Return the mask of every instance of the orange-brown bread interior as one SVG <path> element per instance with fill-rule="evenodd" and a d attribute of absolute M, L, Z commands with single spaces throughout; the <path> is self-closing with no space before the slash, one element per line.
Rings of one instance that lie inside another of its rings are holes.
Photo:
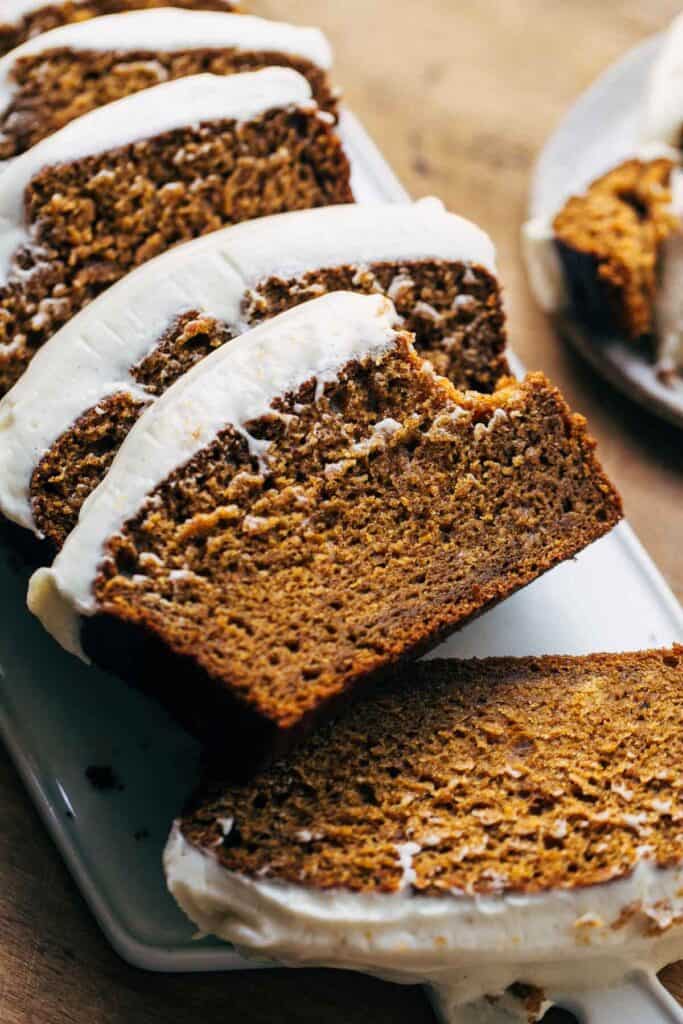
<path fill-rule="evenodd" d="M 392 300 L 405 328 L 414 334 L 417 351 L 431 363 L 436 372 L 450 379 L 457 388 L 491 393 L 502 376 L 510 374 L 505 354 L 506 338 L 505 322 L 500 285 L 494 275 L 481 266 L 458 261 L 426 260 L 384 261 L 362 266 L 348 265 L 310 271 L 296 278 L 271 277 L 258 285 L 247 302 L 246 315 L 253 324 L 330 291 L 381 292 Z"/>
<path fill-rule="evenodd" d="M 571 415 L 559 393 L 540 374 L 506 385 L 492 395 L 463 394 L 427 369 L 409 345 L 409 335 L 399 334 L 397 346 L 377 364 L 353 363 L 315 400 L 315 380 L 275 404 L 276 413 L 248 425 L 250 435 L 269 442 L 264 471 L 250 454 L 245 439 L 231 427 L 154 490 L 143 507 L 110 542 L 93 588 L 100 614 L 84 621 L 84 643 L 96 660 L 101 654 L 103 625 L 118 620 L 162 641 L 176 655 L 198 666 L 205 678 L 195 684 L 186 709 L 193 728 L 223 746 L 230 722 L 200 710 L 227 693 L 272 728 L 284 745 L 310 727 L 315 717 L 362 681 L 426 647 L 608 531 L 622 515 L 619 499 L 598 465 L 582 418 Z M 183 673 L 169 667 L 162 680 L 142 682 L 173 703 L 180 687 L 178 714 L 183 717 Z M 108 650 L 116 669 L 116 645 Z"/>
<path fill-rule="evenodd" d="M 560 257 L 563 263 L 575 312 L 583 319 L 602 327 L 616 329 L 634 340 L 651 334 L 654 329 L 654 303 L 656 292 L 660 249 L 663 242 L 678 226 L 678 221 L 671 211 L 670 177 L 673 166 L 672 160 L 662 158 L 651 161 L 628 160 L 592 183 L 584 195 L 571 197 L 552 222 Z"/>
<path fill-rule="evenodd" d="M 38 347 L 87 303 L 131 270 L 174 245 L 235 222 L 274 213 L 352 201 L 349 163 L 333 127 L 311 111 L 292 108 L 271 111 L 249 122 L 221 121 L 176 130 L 118 149 L 47 168 L 35 175 L 25 191 L 25 209 L 32 240 L 15 254 L 6 285 L 0 287 L 0 395 L 7 391 L 25 368 Z"/>
<path fill-rule="evenodd" d="M 396 891 L 403 876 L 397 846 L 415 842 L 413 892 L 435 897 L 455 890 L 472 893 L 529 892 L 594 885 L 627 874 L 647 849 L 660 867 L 678 864 L 683 858 L 681 762 L 683 758 L 683 646 L 671 650 L 585 656 L 422 662 L 409 667 L 291 755 L 243 785 L 214 782 L 193 803 L 180 825 L 185 836 L 230 871 L 322 889 L 340 886 L 355 891 Z"/>
<path fill-rule="evenodd" d="M 291 67 L 308 79 L 315 99 L 320 107 L 334 113 L 336 109 L 336 95 L 324 70 L 304 58 L 282 53 L 229 49 L 197 49 L 167 53 L 152 50 L 149 42 L 135 51 L 96 51 L 61 48 L 23 57 L 14 64 L 11 72 L 12 100 L 0 117 L 0 159 L 11 159 L 83 114 L 124 97 L 167 81 L 207 72 L 222 75 L 252 71 L 271 66 Z"/>

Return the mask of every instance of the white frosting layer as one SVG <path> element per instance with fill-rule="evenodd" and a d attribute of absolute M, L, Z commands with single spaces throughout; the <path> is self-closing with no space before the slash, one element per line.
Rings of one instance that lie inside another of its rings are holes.
<path fill-rule="evenodd" d="M 12 79 L 12 70 L 19 59 L 61 48 L 102 51 L 148 50 L 156 53 L 198 49 L 236 49 L 282 53 L 307 59 L 324 70 L 329 70 L 332 64 L 332 49 L 323 34 L 317 28 L 307 28 L 246 15 L 204 11 L 192 11 L 175 8 L 160 8 L 112 15 L 66 25 L 35 37 L 12 51 L 0 60 L 0 110 L 6 110 L 16 90 L 16 84 Z"/>
<path fill-rule="evenodd" d="M 141 416 L 121 446 L 105 479 L 83 504 L 78 523 L 50 568 L 34 573 L 29 588 L 28 606 L 66 649 L 82 656 L 79 639 L 79 615 L 92 615 L 97 609 L 92 587 L 107 542 L 140 507 L 156 486 L 208 444 L 229 424 L 242 432 L 256 453 L 262 455 L 268 444 L 251 439 L 244 425 L 268 412 L 274 398 L 294 390 L 314 377 L 318 388 L 336 376 L 341 366 L 355 359 L 378 359 L 394 344 L 396 314 L 390 301 L 382 296 L 336 292 L 295 307 L 225 345 L 193 367 Z"/>
<path fill-rule="evenodd" d="M 530 287 L 533 294 L 542 310 L 547 313 L 559 312 L 567 307 L 569 299 L 561 263 L 555 244 L 555 239 L 550 218 L 538 217 L 526 222 L 522 228 L 522 250 L 527 269 Z"/>
<path fill-rule="evenodd" d="M 129 370 L 143 358 L 180 312 L 192 309 L 207 311 L 228 325 L 238 323 L 244 284 L 225 258 L 207 239 L 199 239 L 196 252 L 202 258 L 187 263 L 181 248 L 170 253 L 163 275 L 157 276 L 147 264 L 126 278 L 123 289 L 112 287 L 38 351 L 29 368 L 0 403 L 0 508 L 5 516 L 28 528 L 34 528 L 29 498 L 30 475 L 46 450 L 84 412 L 109 395 L 121 392 L 149 401 L 151 396 L 138 387 Z"/>
<path fill-rule="evenodd" d="M 496 274 L 495 249 L 489 236 L 469 220 L 444 211 L 443 203 L 433 198 L 427 198 L 410 205 L 396 204 L 368 204 L 322 209 L 315 216 L 291 214 L 272 219 L 260 229 L 258 222 L 245 223 L 232 230 L 230 251 L 233 264 L 251 287 L 274 272 L 283 277 L 294 277 L 315 267 L 333 267 L 344 263 L 367 264 L 374 262 L 434 258 L 478 264 Z M 273 247 L 265 244 L 267 231 Z M 277 262 L 272 257 L 273 248 L 277 250 Z"/>
<path fill-rule="evenodd" d="M 683 234 L 678 232 L 664 242 L 662 258 L 662 268 L 655 305 L 658 347 L 658 364 L 662 370 L 683 371 Z"/>
<path fill-rule="evenodd" d="M 225 229 L 179 247 L 140 267 L 93 302 L 43 346 L 12 390 L 0 402 L 0 512 L 28 529 L 35 529 L 29 499 L 30 476 L 42 456 L 79 415 L 113 392 L 141 395 L 129 371 L 150 352 L 176 316 L 195 309 L 227 323 L 237 335 L 250 327 L 241 314 L 241 303 L 252 287 L 271 276 L 293 277 L 310 270 L 344 264 L 362 265 L 384 260 L 405 261 L 433 258 L 478 263 L 495 273 L 494 248 L 489 238 L 473 224 L 445 211 L 439 200 L 427 199 L 414 204 L 373 204 L 337 206 L 261 218 Z"/>
<path fill-rule="evenodd" d="M 225 870 L 214 856 L 189 844 L 175 824 L 163 855 L 168 888 L 184 911 L 200 930 L 235 944 L 249 954 L 294 965 L 319 965 L 363 970 L 395 981 L 428 983 L 441 989 L 441 1005 L 454 1013 L 458 1005 L 501 992 L 518 980 L 552 993 L 587 990 L 617 983 L 636 966 L 658 969 L 683 955 L 683 927 L 680 922 L 669 927 L 673 918 L 683 915 L 683 868 L 661 869 L 642 859 L 630 876 L 602 885 L 525 895 L 470 896 L 461 894 L 432 898 L 407 892 L 366 894 L 339 890 L 319 890 L 266 878 L 252 879 Z M 615 927 L 623 911 L 636 906 L 632 916 Z"/>
<path fill-rule="evenodd" d="M 61 6 L 64 0 L 2 0 L 2 5 L 0 8 L 0 24 L 15 24 L 26 15 L 43 8 L 50 6 Z M 230 6 L 236 8 L 241 4 L 235 0 Z"/>
<path fill-rule="evenodd" d="M 110 150 L 178 128 L 221 119 L 248 121 L 271 109 L 292 106 L 314 106 L 308 81 L 292 69 L 274 67 L 232 76 L 197 75 L 162 84 L 122 99 L 84 115 L 16 158 L 3 173 L 0 194 L 0 284 L 6 280 L 12 257 L 18 247 L 30 240 L 24 214 L 24 192 L 31 179 L 43 168 Z"/>
<path fill-rule="evenodd" d="M 658 362 L 662 369 L 683 371 L 683 226 L 680 231 L 670 236 L 663 244 L 661 256 L 661 268 L 655 305 L 658 345 Z M 672 174 L 672 207 L 683 224 L 683 172 L 679 168 Z"/>
<path fill-rule="evenodd" d="M 658 55 L 651 69 L 643 101 L 640 126 L 640 135 L 643 142 L 660 142 L 673 146 L 679 146 L 683 124 L 683 15 L 679 15 L 671 24 Z"/>
<path fill-rule="evenodd" d="M 48 5 L 48 0 L 4 0 L 0 12 L 0 24 L 13 24 L 18 21 L 27 14 L 44 7 Z"/>

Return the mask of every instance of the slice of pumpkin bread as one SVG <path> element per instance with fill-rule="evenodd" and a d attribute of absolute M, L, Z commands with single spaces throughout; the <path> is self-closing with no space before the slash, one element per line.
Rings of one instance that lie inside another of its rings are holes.
<path fill-rule="evenodd" d="M 199 74 L 168 82 L 123 98 L 83 115 L 17 157 L 3 172 L 0 194 L 0 395 L 4 395 L 24 371 L 38 349 L 76 313 L 129 272 L 173 246 L 230 224 L 269 214 L 353 201 L 348 161 L 330 115 L 317 109 L 308 80 L 290 68 L 271 67 L 231 76 Z"/>
<path fill-rule="evenodd" d="M 668 237 L 679 230 L 679 221 L 672 209 L 671 175 L 674 165 L 671 159 L 642 160 L 635 158 L 624 162 L 593 182 L 583 194 L 572 196 L 554 218 L 552 226 L 573 309 L 580 319 L 599 327 L 616 330 L 633 340 L 653 334 L 655 330 L 655 311 L 662 247 Z"/>
<path fill-rule="evenodd" d="M 423 662 L 410 666 L 292 754 L 247 782 L 209 781 L 174 825 L 164 857 L 170 891 L 201 931 L 219 936 L 258 956 L 368 971 L 399 980 L 434 984 L 449 1019 L 462 1019 L 455 1008 L 483 997 L 517 1003 L 518 1019 L 540 1020 L 554 995 L 618 984 L 637 962 L 655 971 L 683 955 L 683 807 L 679 766 L 683 755 L 683 646 L 670 649 L 614 654 Z"/>
<path fill-rule="evenodd" d="M 491 395 L 458 391 L 416 354 L 409 333 L 394 327 L 396 312 L 386 297 L 334 293 L 288 311 L 226 345 L 190 370 L 141 416 L 123 443 L 105 479 L 83 505 L 79 521 L 51 568 L 33 576 L 29 605 L 64 646 L 124 675 L 159 696 L 188 726 L 227 753 L 234 750 L 234 729 L 246 742 L 251 724 L 261 734 L 248 741 L 255 748 L 283 748 L 357 685 L 420 652 L 609 530 L 621 516 L 620 500 L 598 465 L 583 419 L 572 415 L 557 391 L 539 374 L 505 384 Z"/>

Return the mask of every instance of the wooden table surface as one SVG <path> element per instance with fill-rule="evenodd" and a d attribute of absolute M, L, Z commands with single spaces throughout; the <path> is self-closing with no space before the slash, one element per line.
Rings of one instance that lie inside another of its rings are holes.
<path fill-rule="evenodd" d="M 621 489 L 630 521 L 679 597 L 683 599 L 683 455 L 683 436 L 614 394 L 558 342 L 531 301 L 520 260 L 518 231 L 525 211 L 529 173 L 535 154 L 565 109 L 606 65 L 651 32 L 661 29 L 680 7 L 676 0 L 620 0 L 429 0 L 253 0 L 252 10 L 264 16 L 322 25 L 336 49 L 337 75 L 348 100 L 414 197 L 438 193 L 450 208 L 479 222 L 495 239 L 506 292 L 512 343 L 528 368 L 543 369 L 564 391 L 571 404 L 587 415 L 607 469 Z M 323 971 L 272 971 L 210 975 L 160 976 L 137 971 L 122 963 L 104 941 L 37 818 L 6 756 L 0 751 L 0 1021 L 4 1024 L 209 1024 L 272 1022 L 383 1022 L 419 1024 L 433 1019 L 422 993 L 354 975 Z M 669 984 L 683 997 L 683 965 L 666 973 Z"/>

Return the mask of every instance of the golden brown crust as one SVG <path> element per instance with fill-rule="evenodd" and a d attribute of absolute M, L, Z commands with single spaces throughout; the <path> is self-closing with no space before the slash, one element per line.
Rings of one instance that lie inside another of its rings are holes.
<path fill-rule="evenodd" d="M 653 333 L 658 263 L 661 244 L 677 226 L 677 220 L 670 210 L 671 197 L 670 178 L 673 161 L 662 158 L 650 161 L 628 160 L 592 183 L 583 195 L 571 197 L 553 221 L 553 228 L 568 278 L 576 312 L 583 318 L 615 328 L 634 340 Z"/>
<path fill-rule="evenodd" d="M 116 100 L 164 82 L 204 72 L 227 75 L 273 66 L 291 67 L 309 80 L 315 100 L 320 107 L 334 113 L 336 109 L 336 96 L 324 71 L 308 60 L 282 53 L 228 49 L 198 49 L 166 53 L 140 47 L 137 51 L 92 51 L 63 48 L 21 58 L 12 67 L 11 76 L 13 91 L 12 101 L 0 117 L 0 160 L 15 157 L 79 116 Z"/>
<path fill-rule="evenodd" d="M 232 223 L 267 214 L 353 201 L 348 161 L 333 127 L 314 112 L 295 108 L 271 111 L 252 122 L 221 121 L 178 130 L 111 151 L 42 170 L 32 179 L 25 193 L 26 216 L 31 229 L 31 243 L 17 253 L 6 285 L 0 288 L 0 394 L 4 394 L 23 371 L 38 347 L 87 303 L 129 271 L 176 244 Z"/>
<path fill-rule="evenodd" d="M 209 10 L 227 12 L 234 10 L 235 4 L 229 0 L 45 0 L 44 5 L 26 15 L 16 23 L 3 22 L 0 9 L 0 55 L 5 54 L 31 37 L 68 23 L 86 20 L 101 15 L 162 7 L 176 7 L 193 10 Z"/>
<path fill-rule="evenodd" d="M 101 613 L 151 633 L 178 655 L 193 660 L 206 675 L 206 690 L 226 691 L 286 736 L 307 729 L 321 712 L 361 682 L 429 646 L 610 529 L 622 514 L 619 499 L 598 465 L 582 419 L 571 415 L 558 392 L 540 374 L 508 384 L 492 395 L 462 394 L 428 371 L 401 336 L 399 347 L 377 365 L 352 364 L 316 403 L 314 380 L 276 405 L 278 414 L 248 425 L 251 436 L 269 441 L 266 476 L 249 454 L 244 438 L 229 428 L 152 493 L 144 507 L 111 542 L 93 590 Z M 373 425 L 395 419 L 398 427 L 388 437 L 373 430 Z"/>
<path fill-rule="evenodd" d="M 629 873 L 645 848 L 660 867 L 678 864 L 683 858 L 683 805 L 678 768 L 683 754 L 683 646 L 669 650 L 584 656 L 423 662 L 409 667 L 293 754 L 244 785 L 213 782 L 194 802 L 180 825 L 188 841 L 215 856 L 227 870 L 319 888 L 343 887 L 358 891 L 396 891 L 402 876 L 396 845 L 415 842 L 413 892 L 436 896 L 449 892 L 532 892 L 597 884 Z M 226 837 L 224 823 L 234 821 Z"/>

